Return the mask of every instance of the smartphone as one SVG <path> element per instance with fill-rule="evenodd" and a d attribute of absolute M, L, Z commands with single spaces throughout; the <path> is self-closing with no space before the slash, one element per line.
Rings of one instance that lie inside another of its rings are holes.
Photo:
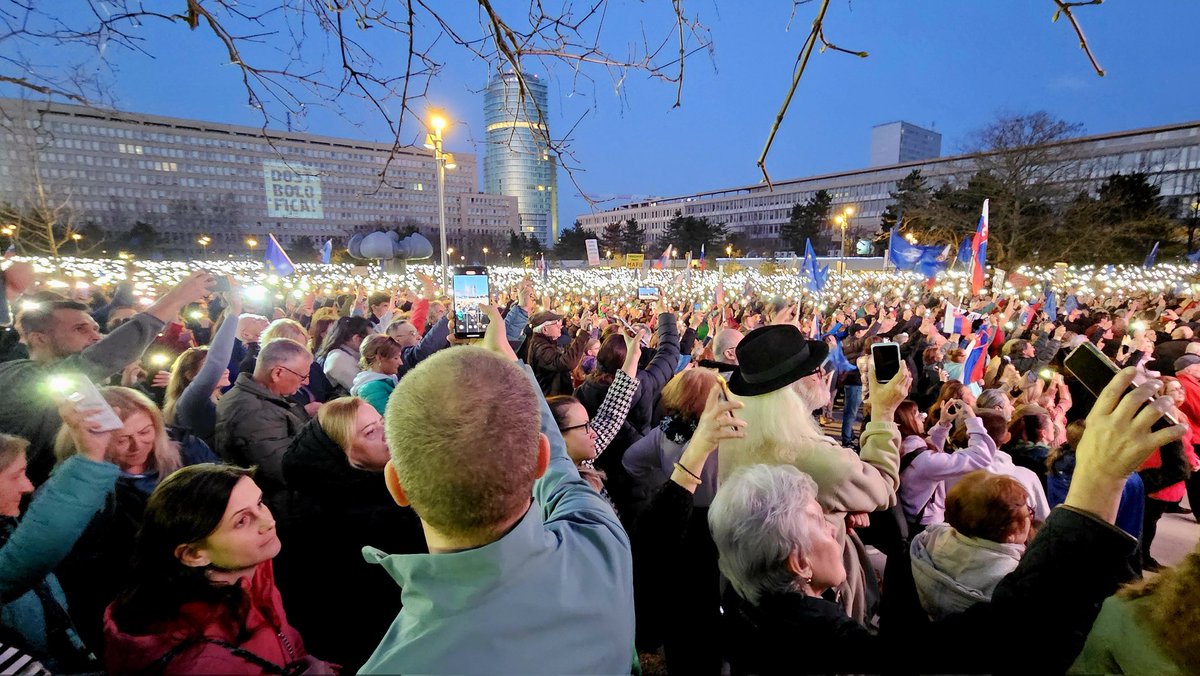
<path fill-rule="evenodd" d="M 657 287 L 638 287 L 638 300 L 643 301 L 656 301 L 660 299 L 660 289 Z"/>
<path fill-rule="evenodd" d="M 214 282 L 210 289 L 211 293 L 229 293 L 231 290 L 230 282 L 227 276 L 214 273 Z"/>
<path fill-rule="evenodd" d="M 880 383 L 886 383 L 893 379 L 900 372 L 901 364 L 900 344 L 893 342 L 881 342 L 872 346 L 872 356 L 876 381 Z"/>
<path fill-rule="evenodd" d="M 479 305 L 490 303 L 490 286 L 487 268 L 483 266 L 464 266 L 455 268 L 452 281 L 453 306 L 454 310 L 454 334 L 456 338 L 477 338 L 483 336 L 487 327 L 487 315 L 479 309 Z"/>
<path fill-rule="evenodd" d="M 85 377 L 78 375 L 58 375 L 51 378 L 49 385 L 51 389 L 60 393 L 78 409 L 98 409 L 98 412 L 88 419 L 99 426 L 97 431 L 110 431 L 122 429 L 124 424 L 93 383 Z"/>
<path fill-rule="evenodd" d="M 1119 368 L 1091 342 L 1083 342 L 1064 359 L 1063 365 L 1065 369 L 1074 376 L 1093 398 L 1097 398 L 1103 390 L 1119 372 Z M 1178 424 L 1174 416 L 1168 412 L 1151 427 L 1154 431 Z M 1130 386 L 1129 390 L 1134 390 L 1135 384 Z"/>

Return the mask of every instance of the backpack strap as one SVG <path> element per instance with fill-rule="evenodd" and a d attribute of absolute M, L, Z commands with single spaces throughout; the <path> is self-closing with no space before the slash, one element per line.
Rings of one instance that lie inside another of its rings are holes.
<path fill-rule="evenodd" d="M 915 450 L 905 455 L 900 459 L 899 468 L 899 473 L 902 474 L 910 467 L 917 457 L 926 452 L 927 448 L 920 448 L 922 449 Z"/>

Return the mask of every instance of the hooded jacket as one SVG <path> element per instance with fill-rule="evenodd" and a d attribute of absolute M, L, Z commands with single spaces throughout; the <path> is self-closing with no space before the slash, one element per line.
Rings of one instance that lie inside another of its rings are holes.
<path fill-rule="evenodd" d="M 921 604 L 930 617 L 935 620 L 965 610 L 976 603 L 989 602 L 996 588 L 1004 576 L 1016 569 L 1025 550 L 1025 545 L 992 542 L 981 538 L 964 536 L 947 523 L 934 524 L 915 537 L 910 548 L 913 577 Z"/>
<path fill-rule="evenodd" d="M 123 674 L 144 672 L 170 674 L 259 674 L 265 671 L 261 665 L 231 649 L 235 647 L 281 668 L 298 661 L 307 654 L 299 632 L 288 623 L 279 592 L 275 588 L 272 561 L 260 563 L 251 579 L 243 578 L 238 583 L 242 591 L 241 602 L 235 610 L 221 603 L 192 602 L 183 605 L 175 618 L 158 624 L 145 634 L 128 633 L 116 624 L 113 615 L 114 605 L 109 605 L 104 617 L 106 640 L 105 663 L 109 673 Z M 223 642 L 230 645 L 219 645 L 207 639 Z"/>
<path fill-rule="evenodd" d="M 354 379 L 350 394 L 364 399 L 383 416 L 385 412 L 388 400 L 398 381 L 396 376 L 387 375 L 369 370 L 365 370 L 358 373 Z"/>
<path fill-rule="evenodd" d="M 309 421 L 299 433 L 283 458 L 283 473 L 290 489 L 297 498 L 290 526 L 282 532 L 281 573 L 277 582 L 288 602 L 289 617 L 302 632 L 309 647 L 320 657 L 342 665 L 345 673 L 355 673 L 373 651 L 401 608 L 400 591 L 383 568 L 365 562 L 361 553 L 364 546 L 372 546 L 403 554 L 427 552 L 421 525 L 412 509 L 398 506 L 387 490 L 382 473 L 351 467 L 343 450 L 333 442 L 316 420 Z M 330 571 L 339 571 L 333 583 Z"/>

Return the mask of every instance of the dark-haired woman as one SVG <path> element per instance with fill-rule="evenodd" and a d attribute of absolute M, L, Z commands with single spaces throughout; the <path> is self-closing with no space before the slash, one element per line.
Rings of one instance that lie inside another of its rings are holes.
<path fill-rule="evenodd" d="M 646 368 L 637 371 L 638 387 L 625 422 L 605 453 L 596 461 L 596 467 L 607 474 L 607 487 L 617 506 L 625 513 L 631 501 L 631 490 L 629 478 L 622 464 L 624 453 L 633 443 L 644 436 L 651 426 L 655 405 L 664 386 L 674 375 L 679 359 L 679 346 L 680 338 L 675 315 L 669 312 L 659 314 L 656 332 L 657 350 Z M 622 369 L 627 354 L 625 338 L 619 334 L 606 338 L 597 357 L 597 368 L 574 394 L 590 416 L 596 416 L 617 371 Z"/>
<path fill-rule="evenodd" d="M 330 398 L 347 395 L 353 387 L 355 377 L 360 371 L 360 345 L 372 332 L 371 324 L 365 317 L 340 317 L 337 322 L 329 331 L 315 357 L 322 365 L 325 374 L 335 389 Z"/>
<path fill-rule="evenodd" d="M 299 633 L 288 623 L 274 580 L 272 560 L 281 550 L 274 519 L 248 469 L 203 463 L 179 470 L 160 483 L 149 500 L 135 550 L 134 583 L 105 611 L 106 665 L 110 672 L 258 674 L 313 670 L 309 673 L 332 673 L 328 666 L 307 655 Z"/>

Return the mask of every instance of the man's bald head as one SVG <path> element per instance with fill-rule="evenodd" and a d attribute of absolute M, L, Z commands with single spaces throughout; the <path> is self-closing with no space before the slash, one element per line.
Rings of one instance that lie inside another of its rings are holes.
<path fill-rule="evenodd" d="M 726 328 L 719 331 L 716 335 L 713 341 L 713 352 L 716 359 L 724 363 L 733 364 L 738 364 L 735 350 L 743 338 L 743 334 L 737 330 Z"/>

